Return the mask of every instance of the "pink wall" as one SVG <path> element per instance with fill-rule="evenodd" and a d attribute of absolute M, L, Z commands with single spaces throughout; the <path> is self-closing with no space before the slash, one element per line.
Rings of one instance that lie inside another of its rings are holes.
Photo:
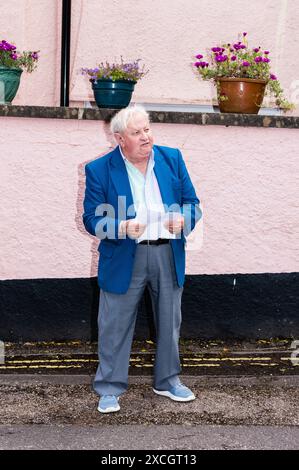
<path fill-rule="evenodd" d="M 161 124 L 153 124 L 156 143 L 182 148 L 188 168 L 204 207 L 204 233 L 202 250 L 189 251 L 187 255 L 187 273 L 200 274 L 283 272 L 298 271 L 299 254 L 298 239 L 298 162 L 299 132 L 294 129 L 279 129 Z M 0 150 L 1 160 L 0 201 L 0 279 L 13 279 L 69 277 L 87 277 L 96 275 L 97 255 L 97 240 L 85 233 L 81 219 L 85 163 L 108 151 L 111 146 L 111 137 L 101 121 L 86 121 L 0 117 Z"/>
<path fill-rule="evenodd" d="M 209 0 L 108 0 L 73 0 L 71 84 L 71 99 L 73 103 L 91 98 L 89 82 L 78 73 L 81 67 L 94 66 L 103 59 L 113 60 L 123 55 L 124 59 L 142 58 L 151 72 L 136 86 L 134 101 L 173 103 L 208 103 L 216 93 L 209 83 L 200 82 L 189 65 L 192 61 L 193 54 L 204 51 L 218 41 L 233 41 L 239 32 L 248 31 L 251 46 L 259 45 L 271 50 L 273 67 L 288 95 L 299 103 L 298 63 L 296 51 L 299 47 L 297 28 L 299 23 L 299 2 L 295 0 L 253 0 L 249 2 L 242 0 Z M 0 30 L 3 37 L 16 42 L 20 49 L 41 49 L 41 57 L 38 70 L 30 76 L 23 76 L 20 90 L 14 104 L 59 105 L 61 0 L 10 0 L 8 8 L 2 8 L 0 18 Z"/>

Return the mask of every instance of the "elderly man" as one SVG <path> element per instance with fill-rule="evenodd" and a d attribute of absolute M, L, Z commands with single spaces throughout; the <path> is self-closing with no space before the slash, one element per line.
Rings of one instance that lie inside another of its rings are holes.
<path fill-rule="evenodd" d="M 113 151 L 93 161 L 86 165 L 86 187 L 83 220 L 86 230 L 100 239 L 99 251 L 100 255 L 98 277 L 100 296 L 98 324 L 99 330 L 99 364 L 94 383 L 94 389 L 100 397 L 98 411 L 105 413 L 119 411 L 119 396 L 127 389 L 129 361 L 138 305 L 146 286 L 148 286 L 152 301 L 157 337 L 153 391 L 157 394 L 182 402 L 195 400 L 193 392 L 180 382 L 179 335 L 181 320 L 181 301 L 184 279 L 186 238 L 202 215 L 197 197 L 179 149 L 154 145 L 148 114 L 143 107 L 137 105 L 119 111 L 111 121 L 111 128 L 118 145 Z"/>

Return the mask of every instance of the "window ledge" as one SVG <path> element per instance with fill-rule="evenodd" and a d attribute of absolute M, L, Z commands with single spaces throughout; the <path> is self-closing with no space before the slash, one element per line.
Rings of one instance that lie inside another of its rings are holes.
<path fill-rule="evenodd" d="M 159 110 L 150 110 L 148 106 L 151 122 L 156 123 L 167 123 L 197 125 L 212 125 L 231 126 L 254 127 L 299 128 L 299 116 L 273 115 L 227 114 L 210 112 Z M 0 105 L 0 116 L 13 117 L 60 119 L 91 120 L 100 120 L 108 122 L 117 111 L 109 109 L 81 108 L 75 107 L 60 107 L 28 106 Z"/>

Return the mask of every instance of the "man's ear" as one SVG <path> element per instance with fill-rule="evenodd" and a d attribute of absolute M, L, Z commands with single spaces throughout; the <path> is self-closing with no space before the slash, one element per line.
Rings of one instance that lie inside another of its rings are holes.
<path fill-rule="evenodd" d="M 123 138 L 121 134 L 119 133 L 114 133 L 115 140 L 116 140 L 118 144 L 121 144 L 123 140 Z"/>

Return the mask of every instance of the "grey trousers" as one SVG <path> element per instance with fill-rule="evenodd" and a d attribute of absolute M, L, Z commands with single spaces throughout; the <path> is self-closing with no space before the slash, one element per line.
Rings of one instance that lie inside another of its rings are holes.
<path fill-rule="evenodd" d="M 132 277 L 129 289 L 125 294 L 113 294 L 101 290 L 100 295 L 98 323 L 99 333 L 99 363 L 94 382 L 94 389 L 98 395 L 114 395 L 119 396 L 128 388 L 128 373 L 131 348 L 139 302 L 146 286 L 148 286 L 152 301 L 157 338 L 154 372 L 154 388 L 161 390 L 165 390 L 178 382 L 178 375 L 181 371 L 179 353 L 179 337 L 181 321 L 181 299 L 183 288 L 177 285 L 172 249 L 170 244 L 156 245 L 137 245 Z"/>

